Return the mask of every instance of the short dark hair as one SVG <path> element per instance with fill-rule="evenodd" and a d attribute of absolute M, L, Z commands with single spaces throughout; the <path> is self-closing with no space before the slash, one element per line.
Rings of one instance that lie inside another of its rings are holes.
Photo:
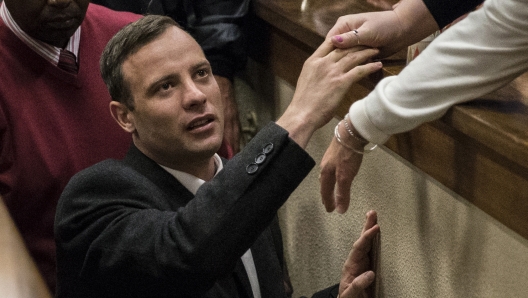
<path fill-rule="evenodd" d="M 129 84 L 125 80 L 122 71 L 122 65 L 127 58 L 135 53 L 141 48 L 161 35 L 170 27 L 175 26 L 182 29 L 171 17 L 156 15 L 147 15 L 138 20 L 123 27 L 107 44 L 102 54 L 100 61 L 100 69 L 102 77 L 110 93 L 112 100 L 123 103 L 129 110 L 134 111 L 134 100 L 132 96 Z"/>

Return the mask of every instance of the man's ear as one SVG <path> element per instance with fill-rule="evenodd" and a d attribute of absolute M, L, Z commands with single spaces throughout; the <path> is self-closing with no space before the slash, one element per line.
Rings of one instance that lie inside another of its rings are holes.
<path fill-rule="evenodd" d="M 133 114 L 131 112 L 125 105 L 119 102 L 115 101 L 111 101 L 109 106 L 112 116 L 121 127 L 127 132 L 132 133 L 135 131 L 135 127 Z"/>

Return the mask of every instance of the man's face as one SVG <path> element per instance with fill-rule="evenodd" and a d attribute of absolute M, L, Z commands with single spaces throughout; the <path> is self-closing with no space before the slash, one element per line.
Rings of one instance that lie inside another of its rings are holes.
<path fill-rule="evenodd" d="M 139 149 L 158 163 L 181 170 L 181 163 L 197 163 L 210 159 L 219 148 L 222 142 L 224 122 L 222 101 L 219 88 L 212 74 L 210 65 L 196 41 L 186 33 L 177 27 L 169 27 L 161 36 L 143 47 L 124 61 L 122 68 L 125 81 L 129 84 L 134 103 L 134 111 L 128 111 L 127 117 L 130 122 L 129 131 L 133 133 L 134 142 Z"/>
<path fill-rule="evenodd" d="M 83 21 L 90 1 L 88 0 L 3 0 L 15 21 L 26 33 L 32 37 L 61 48 L 65 46 L 70 38 Z"/>

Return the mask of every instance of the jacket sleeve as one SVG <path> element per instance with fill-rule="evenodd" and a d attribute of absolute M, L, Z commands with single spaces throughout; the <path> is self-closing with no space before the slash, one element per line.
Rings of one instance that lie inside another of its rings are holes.
<path fill-rule="evenodd" d="M 138 296 L 156 293 L 163 296 L 174 292 L 192 296 L 202 294 L 218 280 L 230 274 L 239 259 L 273 220 L 278 210 L 315 164 L 312 158 L 289 138 L 287 132 L 275 124 L 269 124 L 251 141 L 242 152 L 229 161 L 216 177 L 199 188 L 195 197 L 178 207 L 168 208 L 166 204 L 179 198 L 163 192 L 128 167 L 118 166 L 115 161 L 87 169 L 74 177 L 67 187 L 58 205 L 56 219 L 57 258 L 59 265 L 59 277 L 66 279 L 79 277 L 93 292 L 104 285 L 107 294 L 125 297 Z M 254 159 L 265 151 L 266 158 L 256 163 Z"/>
<path fill-rule="evenodd" d="M 335 284 L 335 285 L 317 292 L 313 294 L 312 298 L 337 298 L 339 293 L 339 284 Z"/>
<path fill-rule="evenodd" d="M 437 23 L 440 29 L 444 27 L 459 17 L 471 11 L 484 1 L 482 0 L 422 0 L 427 7 Z"/>
<path fill-rule="evenodd" d="M 440 118 L 452 105 L 477 98 L 500 88 L 528 70 L 528 2 L 521 0 L 487 0 L 482 7 L 438 36 L 430 45 L 397 76 L 384 78 L 367 97 L 354 103 L 349 110 L 350 118 L 360 134 L 373 143 L 383 144 L 392 134 L 408 131 L 423 123 Z"/>

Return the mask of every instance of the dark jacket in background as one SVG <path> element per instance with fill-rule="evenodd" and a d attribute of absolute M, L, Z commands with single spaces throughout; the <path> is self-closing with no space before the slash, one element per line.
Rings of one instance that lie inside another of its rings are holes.
<path fill-rule="evenodd" d="M 235 72 L 245 66 L 247 56 L 246 41 L 243 33 L 244 23 L 249 7 L 249 0 L 92 0 L 91 2 L 105 6 L 115 10 L 132 12 L 140 14 L 150 14 L 167 15 L 174 19 L 192 35 L 202 47 L 206 57 L 212 65 L 213 74 L 232 79 Z"/>

